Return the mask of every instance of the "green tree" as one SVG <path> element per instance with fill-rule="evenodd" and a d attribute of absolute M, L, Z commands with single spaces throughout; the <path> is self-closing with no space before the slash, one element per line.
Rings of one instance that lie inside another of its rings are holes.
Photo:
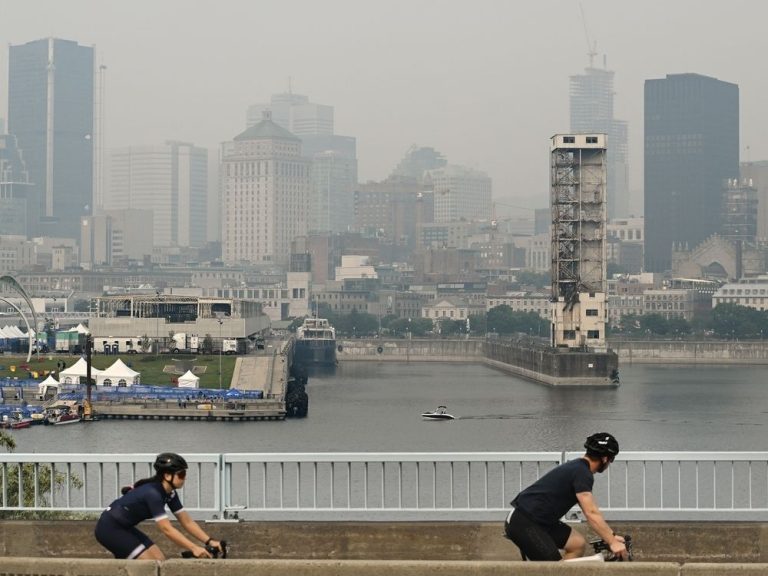
<path fill-rule="evenodd" d="M 213 343 L 213 339 L 210 333 L 206 333 L 202 343 L 202 353 L 209 355 L 213 353 L 213 349 L 214 347 Z"/>
<path fill-rule="evenodd" d="M 717 306 L 713 311 L 712 327 L 716 335 L 722 338 L 758 338 L 768 334 L 768 316 L 766 312 L 731 303 L 724 303 Z"/>
<path fill-rule="evenodd" d="M 441 336 L 446 337 L 453 336 L 464 332 L 465 325 L 465 321 L 454 320 L 447 318 L 439 321 L 439 329 Z"/>
<path fill-rule="evenodd" d="M 21 499 L 21 505 L 28 507 L 36 506 L 36 496 L 38 505 L 45 506 L 49 504 L 51 487 L 52 483 L 58 489 L 66 484 L 68 477 L 74 489 L 81 489 L 83 485 L 81 480 L 77 475 L 58 472 L 54 474 L 50 465 L 42 465 L 31 463 L 23 463 L 20 470 L 18 465 L 9 465 L 2 479 L 5 483 L 4 489 L 7 496 L 7 502 L 11 505 L 17 505 Z M 40 519 L 71 518 L 76 515 L 66 512 L 53 512 L 47 511 L 39 512 L 20 510 L 0 511 L 0 519 Z M 4 431 L 0 430 L 0 446 L 9 452 L 13 452 L 16 447 L 15 439 Z"/>
<path fill-rule="evenodd" d="M 471 333 L 476 334 L 485 335 L 487 332 L 487 315 L 484 313 L 480 314 L 469 314 L 470 325 L 470 329 Z"/>
<path fill-rule="evenodd" d="M 669 323 L 661 314 L 648 314 L 641 317 L 640 322 L 642 329 L 650 333 L 657 335 L 666 335 L 669 331 Z"/>

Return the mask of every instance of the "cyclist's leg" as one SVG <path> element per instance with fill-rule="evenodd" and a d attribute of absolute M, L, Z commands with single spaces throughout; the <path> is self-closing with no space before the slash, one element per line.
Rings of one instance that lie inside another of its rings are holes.
<path fill-rule="evenodd" d="M 564 550 L 564 559 L 570 559 L 582 557 L 586 550 L 587 543 L 583 535 L 579 532 L 564 524 L 562 525 L 569 530 L 569 534 L 563 546 L 559 546 Z"/>
<path fill-rule="evenodd" d="M 138 556 L 136 558 L 140 560 L 159 560 L 161 561 L 167 559 L 157 545 L 153 544 L 147 548 Z"/>
<path fill-rule="evenodd" d="M 126 527 L 120 524 L 109 513 L 105 512 L 101 516 L 97 523 L 94 534 L 98 542 L 113 554 L 116 559 L 132 559 L 141 557 L 148 549 L 157 548 L 149 537 L 135 527 Z"/>
<path fill-rule="evenodd" d="M 505 524 L 505 535 L 517 545 L 523 558 L 535 561 L 558 561 L 562 559 L 555 539 L 543 528 L 516 509 Z"/>

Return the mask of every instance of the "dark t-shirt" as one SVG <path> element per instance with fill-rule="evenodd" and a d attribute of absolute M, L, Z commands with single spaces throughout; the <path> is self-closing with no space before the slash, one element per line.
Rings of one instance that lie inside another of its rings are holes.
<path fill-rule="evenodd" d="M 557 523 L 577 502 L 576 494 L 583 492 L 592 492 L 594 477 L 586 460 L 579 458 L 565 463 L 555 468 L 518 494 L 511 504 L 538 523 L 547 525 Z"/>
<path fill-rule="evenodd" d="M 145 520 L 152 518 L 156 521 L 167 518 L 165 507 L 168 506 L 175 515 L 183 509 L 181 502 L 175 490 L 170 493 L 166 493 L 160 482 L 149 482 L 131 490 L 126 494 L 113 502 L 108 509 L 112 515 L 124 526 L 134 526 Z"/>

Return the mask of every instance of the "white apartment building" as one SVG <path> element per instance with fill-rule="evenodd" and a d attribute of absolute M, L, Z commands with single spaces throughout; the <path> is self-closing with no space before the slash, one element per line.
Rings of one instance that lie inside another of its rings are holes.
<path fill-rule="evenodd" d="M 432 186 L 434 193 L 434 222 L 440 223 L 462 220 L 486 220 L 490 218 L 492 211 L 492 180 L 488 175 L 480 171 L 456 165 L 449 165 L 444 167 L 427 171 L 425 180 Z"/>
<path fill-rule="evenodd" d="M 305 236 L 308 231 L 311 162 L 301 155 L 301 140 L 274 122 L 270 112 L 264 112 L 263 120 L 221 146 L 220 182 L 222 219 L 222 259 L 228 263 L 248 262 L 253 263 L 272 262 L 284 268 L 288 266 L 292 241 L 299 236 Z"/>
<path fill-rule="evenodd" d="M 502 296 L 488 296 L 486 304 L 486 312 L 498 306 L 505 305 L 511 308 L 513 312 L 532 312 L 537 314 L 544 319 L 551 320 L 551 298 L 549 295 L 540 293 L 512 292 Z"/>
<path fill-rule="evenodd" d="M 552 240 L 550 234 L 540 234 L 523 239 L 522 242 L 525 248 L 526 256 L 526 269 L 539 273 L 550 273 L 552 268 L 551 251 L 551 246 Z"/>
<path fill-rule="evenodd" d="M 115 149 L 110 154 L 110 184 L 104 199 L 104 210 L 151 210 L 153 214 L 153 240 L 155 246 L 202 247 L 207 239 L 208 151 L 188 143 L 169 141 L 159 146 L 140 146 Z"/>
<path fill-rule="evenodd" d="M 731 303 L 761 311 L 768 310 L 768 278 L 763 277 L 751 282 L 733 283 L 729 283 L 724 285 L 717 290 L 712 299 L 712 304 L 713 308 L 722 303 Z"/>

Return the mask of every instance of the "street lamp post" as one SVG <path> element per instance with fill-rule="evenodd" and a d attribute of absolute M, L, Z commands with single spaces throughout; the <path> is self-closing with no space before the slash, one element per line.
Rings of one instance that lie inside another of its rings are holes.
<path fill-rule="evenodd" d="M 223 320 L 220 317 L 218 320 L 220 330 L 219 331 L 220 340 L 219 359 L 219 390 L 223 389 L 222 388 L 222 352 L 223 348 L 222 329 Z"/>
<path fill-rule="evenodd" d="M 160 342 L 159 335 L 159 324 L 160 310 L 159 301 L 160 293 L 158 289 L 156 292 L 157 302 L 155 307 L 156 321 L 156 334 L 155 341 L 156 353 L 156 357 L 159 357 Z"/>

